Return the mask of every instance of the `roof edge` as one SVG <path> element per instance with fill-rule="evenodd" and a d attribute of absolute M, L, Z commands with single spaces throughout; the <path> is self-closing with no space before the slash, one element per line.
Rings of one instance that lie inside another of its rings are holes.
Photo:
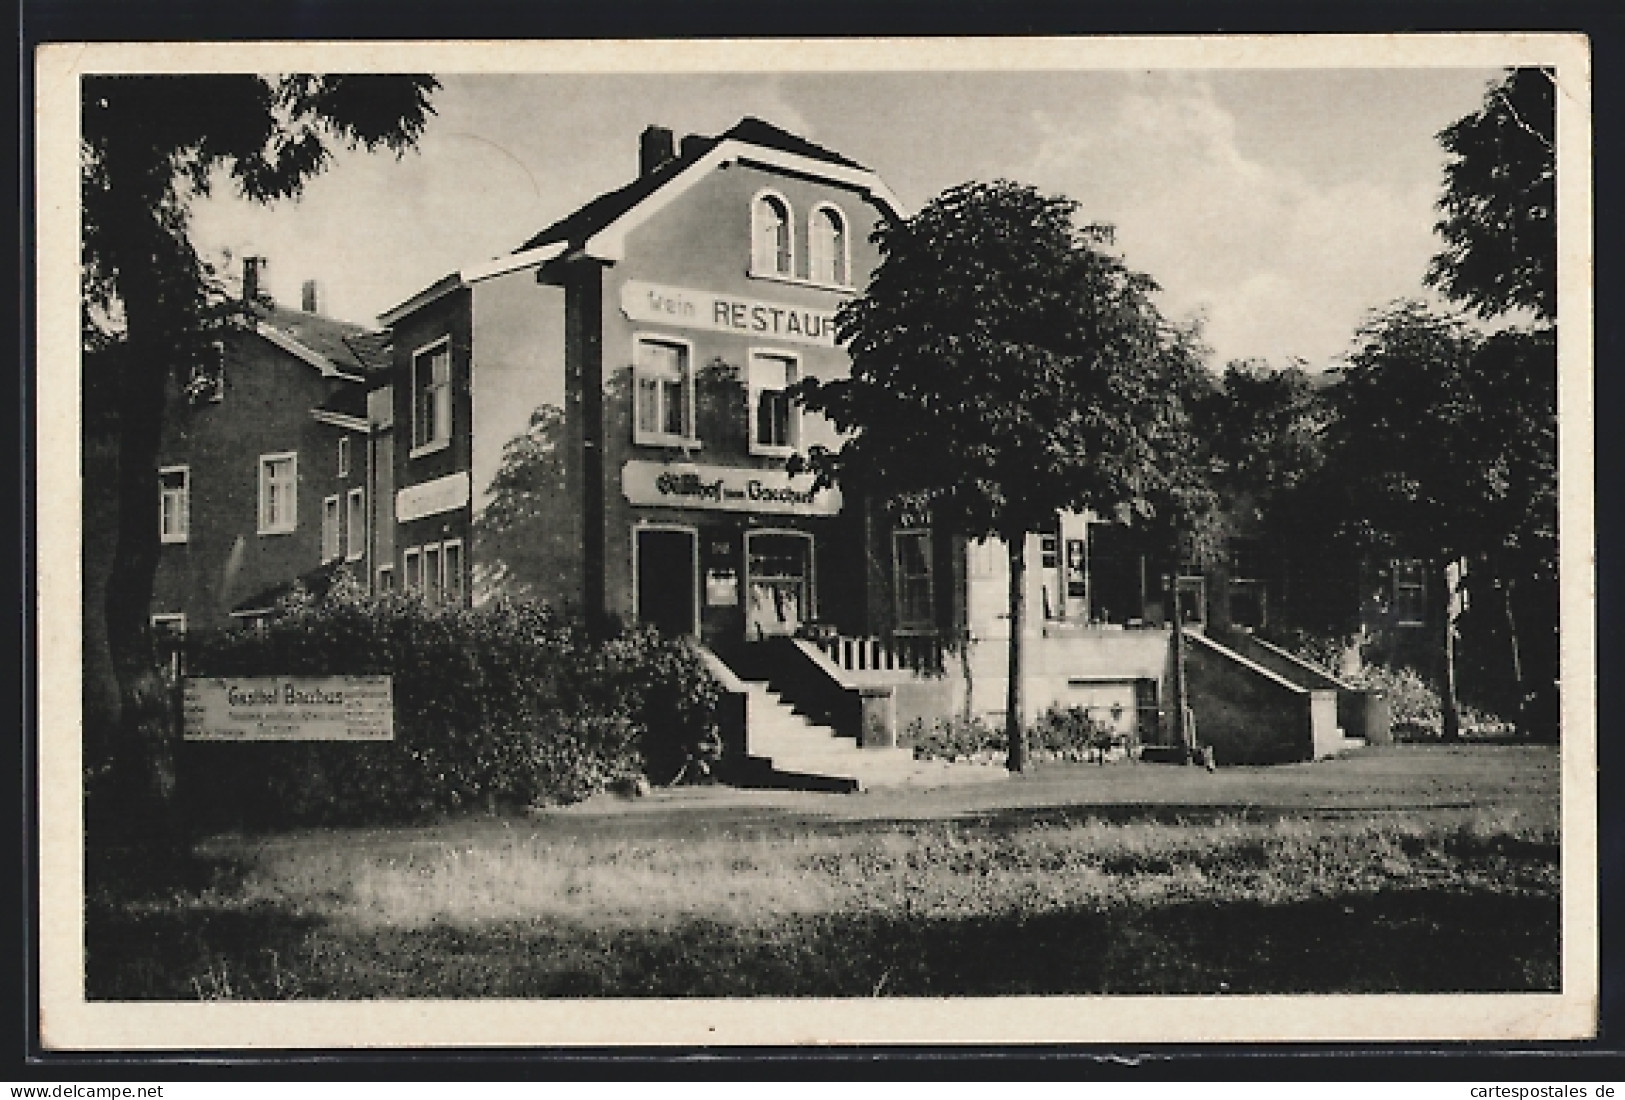
<path fill-rule="evenodd" d="M 485 280 L 545 263 L 563 254 L 569 248 L 565 242 L 554 242 L 500 257 L 464 268 L 457 273 L 463 282 L 471 285 Z"/>
<path fill-rule="evenodd" d="M 453 272 L 378 315 L 378 323 L 384 327 L 390 327 L 399 320 L 425 305 L 464 285 L 460 272 Z"/>
<path fill-rule="evenodd" d="M 311 417 L 319 422 L 348 430 L 360 432 L 366 432 L 370 430 L 370 425 L 367 419 L 317 407 L 310 410 Z"/>
<path fill-rule="evenodd" d="M 901 201 L 875 172 L 867 168 L 850 167 L 729 137 L 719 142 L 699 158 L 585 239 L 582 252 L 596 259 L 615 262 L 624 258 L 625 241 L 628 233 L 696 184 L 709 172 L 725 164 L 739 162 L 792 171 L 815 178 L 822 178 L 848 185 L 899 219 L 907 217 L 907 211 Z"/>
<path fill-rule="evenodd" d="M 262 321 L 255 321 L 254 332 L 274 345 L 317 369 L 326 377 L 334 377 L 358 383 L 364 380 L 361 376 L 344 371 L 325 356 L 278 329 Z"/>

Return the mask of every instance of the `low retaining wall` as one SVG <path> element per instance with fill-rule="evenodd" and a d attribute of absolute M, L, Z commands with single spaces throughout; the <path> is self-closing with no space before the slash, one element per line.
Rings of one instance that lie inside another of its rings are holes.
<path fill-rule="evenodd" d="M 1212 747 L 1217 764 L 1261 764 L 1303 761 L 1337 753 L 1342 743 L 1337 729 L 1336 692 L 1328 688 L 1302 688 L 1271 670 L 1199 634 L 1186 634 L 1185 663 L 1189 704 L 1195 718 L 1197 743 Z"/>
<path fill-rule="evenodd" d="M 1030 723 L 1050 707 L 1096 706 L 1109 699 L 1136 713 L 1136 737 L 1147 742 L 1157 740 L 1155 712 L 1141 713 L 1141 695 L 1158 698 L 1156 686 L 1166 681 L 1169 657 L 1169 631 L 1162 629 L 1095 629 L 1060 634 L 1027 636 L 1024 640 L 1024 719 Z M 1008 684 L 1008 640 L 1002 637 L 973 641 L 967 654 L 975 687 L 971 702 L 972 712 L 998 724 L 1004 717 Z M 952 655 L 946 662 L 951 681 L 960 662 Z"/>
<path fill-rule="evenodd" d="M 1386 744 L 1392 741 L 1389 706 L 1381 691 L 1357 687 L 1343 680 L 1324 669 L 1264 640 L 1243 633 L 1224 636 L 1222 644 L 1302 687 L 1336 691 L 1337 722 L 1347 737 L 1364 739 L 1368 744 Z"/>

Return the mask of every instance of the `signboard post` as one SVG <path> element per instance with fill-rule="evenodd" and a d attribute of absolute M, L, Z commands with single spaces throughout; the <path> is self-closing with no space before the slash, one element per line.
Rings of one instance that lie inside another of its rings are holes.
<path fill-rule="evenodd" d="M 373 676 L 185 678 L 183 701 L 183 740 L 192 741 L 237 742 L 258 741 L 393 741 L 392 676 Z"/>

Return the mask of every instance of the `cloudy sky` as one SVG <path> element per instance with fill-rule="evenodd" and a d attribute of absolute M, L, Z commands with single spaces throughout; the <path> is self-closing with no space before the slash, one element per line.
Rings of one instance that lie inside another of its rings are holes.
<path fill-rule="evenodd" d="M 1435 132 L 1477 106 L 1497 69 L 1442 69 L 661 74 L 444 76 L 434 118 L 417 151 L 404 157 L 345 155 L 296 202 L 265 210 L 222 196 L 199 206 L 195 230 L 204 247 L 268 255 L 272 290 L 285 303 L 296 304 L 303 279 L 320 280 L 326 313 L 363 323 L 457 267 L 513 250 L 536 230 L 635 174 L 637 135 L 650 122 L 684 133 L 716 133 L 754 114 L 876 169 L 912 211 L 948 186 L 972 179 L 1011 178 L 1078 199 L 1086 219 L 1114 223 L 1127 262 L 1158 279 L 1169 316 L 1202 318 L 1216 364 L 1249 356 L 1279 364 L 1298 356 L 1318 368 L 1342 352 L 1365 312 L 1396 297 L 1421 294 L 1421 276 L 1436 245 L 1431 230 L 1443 163 Z"/>

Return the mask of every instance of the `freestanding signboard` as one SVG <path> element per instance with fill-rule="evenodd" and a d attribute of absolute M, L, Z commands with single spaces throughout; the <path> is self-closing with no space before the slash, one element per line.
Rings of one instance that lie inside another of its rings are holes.
<path fill-rule="evenodd" d="M 386 674 L 373 676 L 190 678 L 185 679 L 183 714 L 185 741 L 388 741 L 393 739 L 392 678 Z"/>

